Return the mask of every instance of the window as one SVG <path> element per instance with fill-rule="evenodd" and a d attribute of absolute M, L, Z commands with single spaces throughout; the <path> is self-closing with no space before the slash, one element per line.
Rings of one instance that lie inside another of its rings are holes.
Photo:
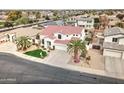
<path fill-rule="evenodd" d="M 61 39 L 61 35 L 59 33 L 58 35 L 58 39 Z"/>
<path fill-rule="evenodd" d="M 76 36 L 78 36 L 77 34 Z"/>
<path fill-rule="evenodd" d="M 91 23 L 93 21 L 87 21 L 87 23 Z"/>
<path fill-rule="evenodd" d="M 119 40 L 117 38 L 113 38 L 112 41 L 113 42 L 117 42 Z"/>
<path fill-rule="evenodd" d="M 75 36 L 75 34 L 72 35 Z"/>
<path fill-rule="evenodd" d="M 47 46 L 51 46 L 51 42 L 49 41 L 47 41 Z"/>
<path fill-rule="evenodd" d="M 44 44 L 44 39 L 42 39 L 42 44 Z"/>
<path fill-rule="evenodd" d="M 68 37 L 68 35 L 65 36 Z"/>

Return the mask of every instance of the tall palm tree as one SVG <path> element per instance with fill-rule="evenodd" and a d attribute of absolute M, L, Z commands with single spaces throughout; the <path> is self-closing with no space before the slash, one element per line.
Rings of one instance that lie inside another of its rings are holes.
<path fill-rule="evenodd" d="M 86 46 L 84 41 L 77 39 L 73 40 L 72 40 L 66 45 L 68 46 L 67 50 L 69 53 L 73 52 L 74 54 L 74 62 L 78 63 L 79 61 L 80 63 L 80 58 L 78 57 L 80 57 L 79 54 L 79 53 L 83 53 L 81 52 L 85 53 L 83 52 L 86 51 Z"/>
<path fill-rule="evenodd" d="M 17 46 L 18 49 L 25 50 L 29 47 L 31 46 L 31 42 L 30 41 L 31 39 L 27 36 L 22 36 L 18 38 L 17 38 L 16 42 Z"/>

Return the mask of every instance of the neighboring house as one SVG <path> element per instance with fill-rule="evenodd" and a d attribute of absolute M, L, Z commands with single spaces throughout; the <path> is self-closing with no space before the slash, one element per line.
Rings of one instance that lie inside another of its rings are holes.
<path fill-rule="evenodd" d="M 13 42 L 16 40 L 16 34 L 14 33 L 10 33 L 12 34 L 5 34 L 0 36 L 0 42 L 4 42 L 8 41 Z"/>
<path fill-rule="evenodd" d="M 119 27 L 112 27 L 114 28 L 110 28 L 106 30 L 105 31 L 104 36 L 103 51 L 103 55 L 106 56 L 116 57 L 119 58 L 124 59 L 124 29 L 123 29 Z"/>
<path fill-rule="evenodd" d="M 67 24 L 71 24 L 75 26 L 79 26 L 84 28 L 87 29 L 93 29 L 94 27 L 94 18 L 92 17 L 73 17 L 67 20 Z"/>
<path fill-rule="evenodd" d="M 90 17 L 82 17 L 77 20 L 77 25 L 81 27 L 84 27 L 86 29 L 93 29 L 94 27 L 94 18 Z"/>
<path fill-rule="evenodd" d="M 109 23 L 108 24 L 109 27 L 115 27 L 117 23 L 121 22 L 116 16 L 112 15 L 113 16 L 108 16 Z"/>
<path fill-rule="evenodd" d="M 40 38 L 42 42 L 41 46 L 42 45 L 44 45 L 45 48 L 57 49 L 64 50 L 66 51 L 67 49 L 67 44 L 71 39 L 75 37 L 75 38 L 79 38 L 83 40 L 85 39 L 85 33 L 84 29 L 80 27 L 68 26 L 49 26 L 47 27 L 43 30 L 43 31 L 40 36 Z"/>
<path fill-rule="evenodd" d="M 100 25 L 100 29 L 104 29 L 103 30 L 108 28 L 109 20 L 108 21 L 108 16 L 109 15 L 103 14 L 99 16 Z"/>

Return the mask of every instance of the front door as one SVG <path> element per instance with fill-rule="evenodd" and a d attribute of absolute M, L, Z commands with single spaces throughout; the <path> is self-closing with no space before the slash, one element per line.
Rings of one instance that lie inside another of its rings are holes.
<path fill-rule="evenodd" d="M 51 47 L 51 42 L 49 41 L 47 41 L 47 47 Z"/>

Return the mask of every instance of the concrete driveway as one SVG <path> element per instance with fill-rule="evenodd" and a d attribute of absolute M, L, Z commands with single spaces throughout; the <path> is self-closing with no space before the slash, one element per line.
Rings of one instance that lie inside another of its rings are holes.
<path fill-rule="evenodd" d="M 71 56 L 65 51 L 59 50 L 54 50 L 50 52 L 48 57 L 46 58 L 45 62 L 51 64 L 57 65 L 60 66 L 65 66 L 63 67 L 67 66 L 68 62 L 71 60 Z"/>

